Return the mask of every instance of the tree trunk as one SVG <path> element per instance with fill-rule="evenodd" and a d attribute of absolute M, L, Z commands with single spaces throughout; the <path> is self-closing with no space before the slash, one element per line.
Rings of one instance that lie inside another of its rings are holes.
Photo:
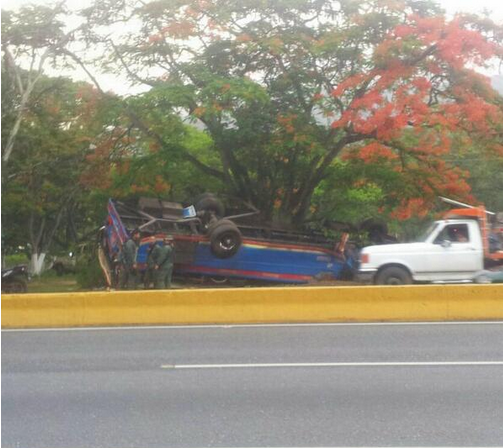
<path fill-rule="evenodd" d="M 9 159 L 14 146 L 14 142 L 19 130 L 21 122 L 23 118 L 23 114 L 22 109 L 21 109 L 18 114 L 14 125 L 9 134 L 9 136 L 8 141 L 6 145 L 5 150 L 3 157 L 3 161 L 7 163 Z"/>
<path fill-rule="evenodd" d="M 5 52 L 11 66 L 15 73 L 17 81 L 18 92 L 21 96 L 18 113 L 15 123 L 9 134 L 8 142 L 7 142 L 2 159 L 6 163 L 7 163 L 14 148 L 15 141 L 26 112 L 32 91 L 42 76 L 43 72 L 43 68 L 45 61 L 53 51 L 53 47 L 51 45 L 44 53 L 41 57 L 35 75 L 34 79 L 31 79 L 31 68 L 36 60 L 32 59 L 32 64 L 26 86 L 23 86 L 20 74 L 13 57 L 7 47 L 1 49 L 5 51 Z"/>
<path fill-rule="evenodd" d="M 40 78 L 42 73 L 40 70 L 36 75 L 35 79 L 29 82 L 22 94 L 17 117 L 14 125 L 9 134 L 8 141 L 6 145 L 3 157 L 3 161 L 6 163 L 8 162 L 13 149 L 15 141 L 26 112 L 28 103 L 30 99 L 31 94 L 36 84 Z"/>
<path fill-rule="evenodd" d="M 32 275 L 36 275 L 37 276 L 41 275 L 46 254 L 47 253 L 43 252 L 41 253 L 32 253 L 31 258 L 30 267 L 30 271 Z"/>

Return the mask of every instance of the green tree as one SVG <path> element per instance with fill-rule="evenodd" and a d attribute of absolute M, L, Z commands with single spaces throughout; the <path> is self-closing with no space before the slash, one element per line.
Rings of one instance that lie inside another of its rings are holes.
<path fill-rule="evenodd" d="M 149 86 L 149 92 L 137 97 L 129 110 L 131 122 L 151 143 L 163 148 L 168 161 L 189 160 L 199 171 L 215 178 L 230 193 L 248 200 L 273 220 L 298 225 L 313 213 L 313 198 L 347 183 L 348 193 L 365 201 L 381 190 L 383 199 L 400 219 L 416 211 L 424 213 L 438 192 L 463 199 L 470 193 L 463 171 L 451 166 L 445 156 L 451 151 L 455 139 L 467 148 L 477 139 L 483 148 L 501 153 L 501 101 L 485 79 L 471 69 L 502 53 L 497 41 L 483 34 L 488 30 L 495 36 L 496 24 L 462 16 L 448 22 L 435 2 L 406 0 L 261 1 L 183 0 L 174 3 L 160 0 L 149 2 L 100 2 L 82 12 L 88 21 L 88 43 L 104 46 L 106 68 L 127 75 L 133 83 Z M 177 117 L 191 120 L 212 138 L 211 150 L 219 159 L 203 160 L 170 134 Z M 382 176 L 372 179 L 359 174 L 351 184 L 335 161 L 351 161 L 343 166 L 384 165 L 394 186 L 404 187 L 393 191 L 378 183 L 373 191 L 358 186 L 365 182 L 377 182 Z M 137 23 L 134 33 L 99 35 L 97 26 L 113 26 L 119 31 L 121 23 Z"/>
<path fill-rule="evenodd" d="M 3 251 L 22 246 L 30 248 L 32 273 L 37 274 L 41 272 L 46 255 L 57 240 L 64 246 L 76 241 L 91 226 L 95 228 L 96 222 L 90 223 L 84 206 L 86 193 L 78 182 L 87 163 L 86 156 L 92 149 L 92 139 L 107 126 L 107 112 L 112 111 L 113 98 L 102 97 L 90 86 L 84 83 L 76 83 L 64 78 L 50 78 L 41 76 L 26 107 L 24 118 L 27 125 L 20 128 L 16 139 L 16 151 L 12 153 L 8 168 L 2 171 L 2 211 Z M 21 76 L 30 76 L 25 72 L 21 72 Z"/>
<path fill-rule="evenodd" d="M 6 139 L 2 141 L 2 160 L 6 165 L 11 156 L 19 130 L 28 111 L 28 106 L 34 90 L 44 74 L 44 68 L 50 60 L 54 65 L 56 58 L 65 55 L 67 46 L 73 41 L 76 30 L 66 30 L 64 20 L 68 13 L 63 2 L 51 6 L 25 6 L 16 11 L 2 11 L 2 51 L 3 55 L 2 74 L 2 81 L 6 75 L 10 80 L 9 87 L 16 93 L 9 98 L 13 106 L 12 115 L 13 121 Z"/>
<path fill-rule="evenodd" d="M 198 163 L 204 163 L 207 169 L 216 171 L 220 162 L 212 150 L 213 146 L 210 136 L 183 122 L 177 114 L 164 113 L 158 103 L 157 91 L 139 97 L 131 97 L 123 101 L 118 109 L 116 124 L 108 128 L 96 136 L 93 145 L 95 151 L 87 156 L 87 166 L 81 176 L 81 184 L 90 191 L 94 201 L 101 202 L 101 208 L 108 197 L 121 198 L 131 198 L 135 196 L 154 196 L 180 200 L 186 199 L 208 190 L 217 191 L 223 189 L 221 183 L 208 173 L 198 171 L 193 164 L 197 156 Z M 144 122 L 156 123 L 152 128 L 146 128 Z"/>
<path fill-rule="evenodd" d="M 475 205 L 482 203 L 489 210 L 498 212 L 503 210 L 503 198 L 501 193 L 503 190 L 503 157 L 496 153 L 488 154 L 476 145 L 470 150 L 453 158 L 453 163 L 465 170 L 469 173 L 469 181 L 473 198 L 470 202 Z"/>

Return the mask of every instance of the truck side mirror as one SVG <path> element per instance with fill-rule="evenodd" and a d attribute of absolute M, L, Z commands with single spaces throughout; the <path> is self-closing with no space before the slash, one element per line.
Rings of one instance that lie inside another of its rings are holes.
<path fill-rule="evenodd" d="M 447 248 L 451 247 L 451 243 L 452 244 L 450 240 L 445 239 L 445 240 L 442 241 L 441 244 L 442 247 Z"/>

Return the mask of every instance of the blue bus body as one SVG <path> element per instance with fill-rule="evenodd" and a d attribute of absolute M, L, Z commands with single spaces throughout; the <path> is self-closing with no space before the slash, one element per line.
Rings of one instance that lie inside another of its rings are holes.
<path fill-rule="evenodd" d="M 145 270 L 148 253 L 153 244 L 162 244 L 162 238 L 166 233 L 173 238 L 175 251 L 174 275 L 191 275 L 215 277 L 248 279 L 287 283 L 306 283 L 314 279 L 339 279 L 354 268 L 354 260 L 335 250 L 336 244 L 328 241 L 312 243 L 308 242 L 288 241 L 284 238 L 280 241 L 273 238 L 260 238 L 247 235 L 246 228 L 240 228 L 244 234 L 238 252 L 228 258 L 219 258 L 212 253 L 209 236 L 198 232 L 198 227 L 175 219 L 173 223 L 164 224 L 165 228 L 143 231 L 137 257 L 140 272 Z M 102 239 L 102 247 L 111 266 L 117 259 L 123 244 L 129 237 L 132 230 L 139 226 L 126 223 L 128 218 L 118 210 L 115 202 L 111 199 L 108 204 L 108 215 Z"/>

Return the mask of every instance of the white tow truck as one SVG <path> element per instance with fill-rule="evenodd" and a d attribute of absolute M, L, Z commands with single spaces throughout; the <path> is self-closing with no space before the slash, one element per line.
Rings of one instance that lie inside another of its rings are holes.
<path fill-rule="evenodd" d="M 477 274 L 486 268 L 503 264 L 503 214 L 486 211 L 484 207 L 475 207 L 445 198 L 440 198 L 446 202 L 462 207 L 445 212 L 444 219 L 433 223 L 423 237 L 417 242 L 401 244 L 390 244 L 365 247 L 360 253 L 360 264 L 357 277 L 360 282 L 387 285 L 399 285 L 417 282 L 452 282 L 473 281 Z"/>

